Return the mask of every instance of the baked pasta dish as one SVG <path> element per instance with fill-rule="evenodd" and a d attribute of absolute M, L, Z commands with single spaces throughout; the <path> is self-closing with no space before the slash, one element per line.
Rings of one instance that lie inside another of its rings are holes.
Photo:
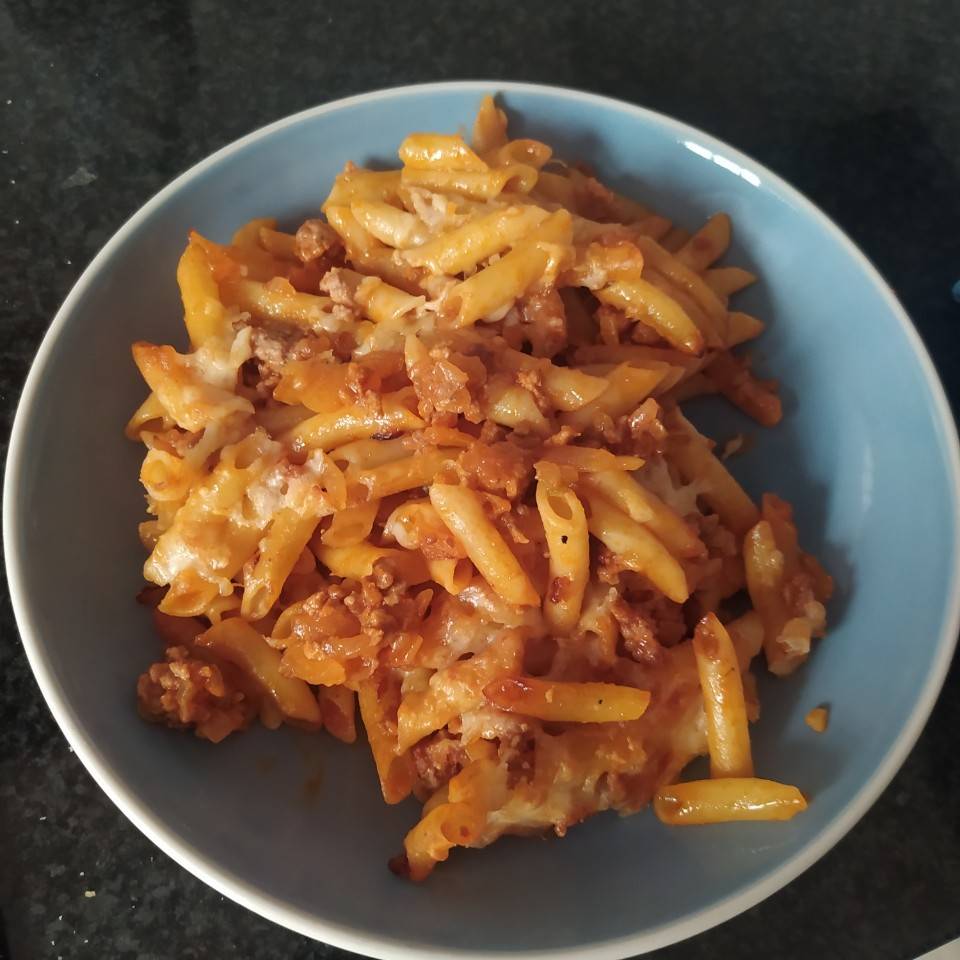
<path fill-rule="evenodd" d="M 790 818 L 807 804 L 798 788 L 755 777 L 747 725 L 759 718 L 754 662 L 782 677 L 801 664 L 824 629 L 831 579 L 799 546 L 790 505 L 770 493 L 753 501 L 727 468 L 743 437 L 717 448 L 681 412 L 687 399 L 716 393 L 768 428 L 782 418 L 775 382 L 756 378 L 740 346 L 763 333 L 762 321 L 730 307 L 729 298 L 756 278 L 742 268 L 716 265 L 730 242 L 730 220 L 720 212 L 692 235 L 535 140 L 509 138 L 505 113 L 487 96 L 480 105 L 471 137 L 414 132 L 400 144 L 397 170 L 344 166 L 316 217 L 285 233 L 270 218 L 245 224 L 226 245 L 192 232 L 177 269 L 189 346 L 133 344 L 133 358 L 150 391 L 126 428 L 147 449 L 140 474 L 150 516 L 139 528 L 148 556 L 141 602 L 150 607 L 163 647 L 137 684 L 142 716 L 215 742 L 258 722 L 272 729 L 285 723 L 353 742 L 360 720 L 387 804 L 413 796 L 423 806 L 391 867 L 420 881 L 455 847 L 483 847 L 503 835 L 564 831 L 598 811 L 635 812 L 650 804 L 668 824 Z M 710 778 L 678 783 L 685 765 L 708 754 Z"/>

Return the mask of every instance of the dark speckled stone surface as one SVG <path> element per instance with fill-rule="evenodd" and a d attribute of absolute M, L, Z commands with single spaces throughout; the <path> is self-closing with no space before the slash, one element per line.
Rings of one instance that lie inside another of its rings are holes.
<path fill-rule="evenodd" d="M 902 298 L 934 355 L 955 406 L 960 400 L 960 306 L 950 295 L 960 271 L 960 8 L 954 0 L 825 3 L 591 2 L 457 4 L 378 2 L 284 4 L 211 2 L 80 3 L 52 0 L 1 0 L 0 15 L 0 383 L 4 443 L 22 381 L 45 327 L 84 265 L 125 218 L 184 167 L 259 125 L 324 100 L 379 87 L 435 79 L 484 77 L 552 82 L 619 96 L 687 120 L 739 146 L 788 178 L 835 218 L 872 258 Z M 19 960 L 38 958 L 332 958 L 346 955 L 280 929 L 221 898 L 167 859 L 122 818 L 85 773 L 51 720 L 26 664 L 4 590 L 0 602 L 0 954 Z M 960 675 L 955 666 L 932 719 L 905 767 L 872 811 L 830 854 L 786 889 L 726 925 L 656 954 L 664 960 L 723 957 L 907 959 L 960 934 Z"/>

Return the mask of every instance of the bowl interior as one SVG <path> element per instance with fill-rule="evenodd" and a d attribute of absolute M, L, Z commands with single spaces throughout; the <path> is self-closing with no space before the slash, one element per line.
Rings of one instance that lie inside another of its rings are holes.
<path fill-rule="evenodd" d="M 563 157 L 588 160 L 602 176 L 690 228 L 721 208 L 732 215 L 736 240 L 727 261 L 757 271 L 762 281 L 737 304 L 770 322 L 755 351 L 757 369 L 782 381 L 786 415 L 779 429 L 762 432 L 716 400 L 692 411 L 720 440 L 746 430 L 757 442 L 732 467 L 753 494 L 773 489 L 795 503 L 803 544 L 822 558 L 839 585 L 830 611 L 833 628 L 805 668 L 787 682 L 763 682 L 763 720 L 752 730 L 758 773 L 797 784 L 813 798 L 809 812 L 789 823 L 667 829 L 648 812 L 625 820 L 604 814 L 572 830 L 564 841 L 508 839 L 483 852 L 459 852 L 423 887 L 398 882 L 385 868 L 417 814 L 413 802 L 389 808 L 381 800 L 367 749 L 291 732 L 253 731 L 215 746 L 140 723 L 133 704 L 136 676 L 161 648 L 133 597 L 141 583 L 139 448 L 123 439 L 123 423 L 145 394 L 128 350 L 134 339 L 185 345 L 174 272 L 189 227 L 221 240 L 251 216 L 275 215 L 289 225 L 315 212 L 344 161 L 393 165 L 397 143 L 412 129 L 468 130 L 483 86 L 457 86 L 404 91 L 302 116 L 223 153 L 185 178 L 132 221 L 71 297 L 19 414 L 17 447 L 8 478 L 8 560 L 25 642 L 55 710 L 81 754 L 125 810 L 180 860 L 258 910 L 319 937 L 379 955 L 401 944 L 449 955 L 462 951 L 557 950 L 642 935 L 610 950 L 626 953 L 696 932 L 709 911 L 750 890 L 740 909 L 775 889 L 774 870 L 823 852 L 825 835 L 891 754 L 945 656 L 957 541 L 952 426 L 943 419 L 943 403 L 890 297 L 848 243 L 802 200 L 754 164 L 693 130 L 614 103 L 543 89 L 512 87 L 504 98 L 516 132 L 546 140 Z M 832 706 L 830 731 L 817 737 L 802 722 L 806 710 L 825 701 Z"/>

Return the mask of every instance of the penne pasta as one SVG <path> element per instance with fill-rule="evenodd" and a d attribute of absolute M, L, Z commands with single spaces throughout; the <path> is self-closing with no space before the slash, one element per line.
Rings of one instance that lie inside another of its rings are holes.
<path fill-rule="evenodd" d="M 356 720 L 356 709 L 357 697 L 354 691 L 344 686 L 323 686 L 318 689 L 317 696 L 319 702 L 325 730 L 340 741 L 350 744 L 355 742 L 357 737 Z"/>
<path fill-rule="evenodd" d="M 431 579 L 437 583 L 450 595 L 458 595 L 472 582 L 474 575 L 474 568 L 471 562 L 465 559 L 440 558 L 442 559 L 427 559 L 427 565 Z"/>
<path fill-rule="evenodd" d="M 701 496 L 734 533 L 742 536 L 759 518 L 756 506 L 722 463 L 710 450 L 707 441 L 680 412 L 677 407 L 667 414 L 664 421 L 678 440 L 670 447 L 668 458 L 678 469 L 687 482 L 697 480 L 702 488 Z"/>
<path fill-rule="evenodd" d="M 727 346 L 732 347 L 756 338 L 762 334 L 765 328 L 763 322 L 748 314 L 732 310 L 727 316 Z"/>
<path fill-rule="evenodd" d="M 343 407 L 328 413 L 320 413 L 302 422 L 281 437 L 284 442 L 301 449 L 316 450 L 331 450 L 360 439 L 387 436 L 419 429 L 425 426 L 424 422 L 406 406 L 399 396 L 385 396 L 380 413 L 369 413 L 354 407 Z"/>
<path fill-rule="evenodd" d="M 566 211 L 560 210 L 549 216 L 522 240 L 516 243 L 506 255 L 496 262 L 456 285 L 447 295 L 447 309 L 456 314 L 456 326 L 469 326 L 484 318 L 492 317 L 505 309 L 547 275 L 557 273 L 569 251 L 572 237 L 570 216 Z"/>
<path fill-rule="evenodd" d="M 254 421 L 269 434 L 274 437 L 290 432 L 298 425 L 313 415 L 313 411 L 298 403 L 289 404 L 283 403 L 272 403 L 253 410 Z"/>
<path fill-rule="evenodd" d="M 225 313 L 218 286 L 213 274 L 213 269 L 205 250 L 198 244 L 191 242 L 182 255 L 177 268 L 177 278 L 184 306 L 184 318 L 191 344 L 196 348 L 213 337 L 226 333 Z"/>
<path fill-rule="evenodd" d="M 397 752 L 403 753 L 426 736 L 442 728 L 453 718 L 479 706 L 484 702 L 484 688 L 498 677 L 519 672 L 522 652 L 522 636 L 518 630 L 504 630 L 488 647 L 468 660 L 456 662 L 434 673 L 425 689 L 406 694 L 400 703 L 397 714 Z"/>
<path fill-rule="evenodd" d="M 482 171 L 464 171 L 448 169 L 404 167 L 401 178 L 402 184 L 408 187 L 419 187 L 434 191 L 460 194 L 478 200 L 492 200 L 510 188 L 527 194 L 537 182 L 538 174 L 536 168 L 523 164 L 514 164 L 510 166 Z"/>
<path fill-rule="evenodd" d="M 396 676 L 386 671 L 360 684 L 358 692 L 358 705 L 379 778 L 384 800 L 389 804 L 399 803 L 408 796 L 412 789 L 414 780 L 414 769 L 409 755 L 398 752 L 396 726 L 397 711 L 400 701 L 400 682 Z"/>
<path fill-rule="evenodd" d="M 250 401 L 234 393 L 238 369 L 249 355 L 246 344 L 229 345 L 224 341 L 208 341 L 204 349 L 219 368 L 216 375 L 205 379 L 203 371 L 190 361 L 189 355 L 180 355 L 170 346 L 156 346 L 140 342 L 134 344 L 132 350 L 134 361 L 144 379 L 151 388 L 157 404 L 176 425 L 188 431 L 200 431 L 213 422 L 222 422 L 238 415 L 253 414 L 253 406 Z"/>
<path fill-rule="evenodd" d="M 639 368 L 625 363 L 613 369 L 606 378 L 607 388 L 593 399 L 567 415 L 563 418 L 565 422 L 579 429 L 583 429 L 597 422 L 597 417 L 606 416 L 612 419 L 633 411 L 643 400 L 650 396 L 667 373 L 665 365 L 657 364 L 649 368 Z"/>
<path fill-rule="evenodd" d="M 483 407 L 484 416 L 495 423 L 515 429 L 528 429 L 539 431 L 549 430 L 549 423 L 537 405 L 533 395 L 528 391 L 505 378 L 499 379 L 493 377 L 487 386 L 485 400 Z"/>
<path fill-rule="evenodd" d="M 689 524 L 678 513 L 655 494 L 644 487 L 625 471 L 602 471 L 583 476 L 580 482 L 609 501 L 633 520 L 644 525 L 678 558 L 690 558 L 702 556 L 706 553 L 706 548 Z"/>
<path fill-rule="evenodd" d="M 322 533 L 320 541 L 323 546 L 334 547 L 348 547 L 362 543 L 369 537 L 381 502 L 376 499 L 370 499 L 338 511 L 334 514 L 330 526 Z"/>
<path fill-rule="evenodd" d="M 259 556 L 249 576 L 245 577 L 241 614 L 247 620 L 255 621 L 265 617 L 278 599 L 282 588 L 310 538 L 319 518 L 311 515 L 301 515 L 287 507 L 278 512 L 268 528 L 267 533 L 260 545 Z"/>
<path fill-rule="evenodd" d="M 459 451 L 438 449 L 434 448 L 355 473 L 352 478 L 356 484 L 364 489 L 367 499 L 381 499 L 395 494 L 429 485 L 435 475 L 443 466 L 456 458 Z"/>
<path fill-rule="evenodd" d="M 546 539 L 549 556 L 549 585 L 544 596 L 544 616 L 550 628 L 560 633 L 570 633 L 579 620 L 584 593 L 590 576 L 589 538 L 586 516 L 582 505 L 573 490 L 548 486 L 541 480 L 537 483 L 536 500 Z"/>
<path fill-rule="evenodd" d="M 762 648 L 764 635 L 763 622 L 755 610 L 751 610 L 725 625 L 727 629 L 736 652 L 738 664 L 741 676 L 745 676 L 751 662 L 759 653 Z"/>
<path fill-rule="evenodd" d="M 532 677 L 507 677 L 488 684 L 484 689 L 484 697 L 500 709 L 510 712 L 516 712 L 550 722 L 596 723 L 633 721 L 642 716 L 650 702 L 650 692 L 609 683 L 579 683 L 548 680 Z"/>
<path fill-rule="evenodd" d="M 384 524 L 384 535 L 392 538 L 404 549 L 422 551 L 428 561 L 453 560 L 457 561 L 467 558 L 466 550 L 454 534 L 449 530 L 438 512 L 429 500 L 409 500 L 393 510 Z"/>
<path fill-rule="evenodd" d="M 527 575 L 497 529 L 484 512 L 482 502 L 475 492 L 463 487 L 434 483 L 430 488 L 430 500 L 443 522 L 461 543 L 469 559 L 498 595 L 508 602 L 520 605 L 539 605 L 540 599 Z"/>
<path fill-rule="evenodd" d="M 711 777 L 752 777 L 754 772 L 749 737 L 746 707 L 737 654 L 729 634 L 714 614 L 707 614 L 696 627 L 693 643 L 706 715 Z"/>
<path fill-rule="evenodd" d="M 725 305 L 714 290 L 694 271 L 687 266 L 678 258 L 673 256 L 650 237 L 641 236 L 637 236 L 636 243 L 643 254 L 645 262 L 686 293 L 699 308 L 715 323 L 725 326 L 727 310 Z"/>
<path fill-rule="evenodd" d="M 603 498 L 586 491 L 586 498 L 588 505 L 588 525 L 590 533 L 599 540 L 628 568 L 644 575 L 671 600 L 678 603 L 684 603 L 690 594 L 683 568 L 656 537 L 641 525 L 633 521 Z"/>
<path fill-rule="evenodd" d="M 718 354 L 713 360 L 704 375 L 719 391 L 725 397 L 763 426 L 775 426 L 782 419 L 782 409 L 779 396 L 756 379 L 752 375 L 747 367 L 729 354 Z"/>
<path fill-rule="evenodd" d="M 365 316 L 377 323 L 396 325 L 421 309 L 427 300 L 424 296 L 415 296 L 386 282 L 379 277 L 372 276 L 364 279 L 359 285 L 354 296 L 355 302 Z"/>
<path fill-rule="evenodd" d="M 213 626 L 195 639 L 196 645 L 242 668 L 259 683 L 265 694 L 273 700 L 281 713 L 288 721 L 307 726 L 321 726 L 322 720 L 319 704 L 307 684 L 300 680 L 285 677 L 280 670 L 281 656 L 246 622 L 237 618 L 229 618 Z"/>
<path fill-rule="evenodd" d="M 627 316 L 648 326 L 675 348 L 685 353 L 699 355 L 704 351 L 705 343 L 703 333 L 678 303 L 668 294 L 645 279 L 639 277 L 628 281 L 616 281 L 595 292 L 600 301 L 621 310 Z"/>
<path fill-rule="evenodd" d="M 482 262 L 516 243 L 547 218 L 547 212 L 532 206 L 508 206 L 477 218 L 422 244 L 402 244 L 413 248 L 404 250 L 401 255 L 404 261 L 413 266 L 426 268 L 435 274 L 453 275 L 472 271 Z"/>
<path fill-rule="evenodd" d="M 703 277 L 705 282 L 719 297 L 728 297 L 756 282 L 757 277 L 748 271 L 738 267 L 723 267 L 704 270 Z"/>
<path fill-rule="evenodd" d="M 669 252 L 675 253 L 685 245 L 690 238 L 691 235 L 689 231 L 674 224 L 669 230 L 659 241 L 661 246 Z"/>
<path fill-rule="evenodd" d="M 348 164 L 346 168 L 338 175 L 331 190 L 322 207 L 324 214 L 330 219 L 329 207 L 334 206 L 349 206 L 355 200 L 392 201 L 398 197 L 401 184 L 401 170 L 374 171 Z"/>
<path fill-rule="evenodd" d="M 661 788 L 654 798 L 654 810 L 661 821 L 672 825 L 703 824 L 750 820 L 787 820 L 806 809 L 807 802 L 797 788 L 766 780 L 750 777 L 685 782 Z"/>
<path fill-rule="evenodd" d="M 156 394 L 151 392 L 129 420 L 125 429 L 125 434 L 128 439 L 137 440 L 141 438 L 144 429 L 152 423 L 157 422 L 163 427 L 168 428 L 172 425 L 165 408 Z"/>
<path fill-rule="evenodd" d="M 359 224 L 376 239 L 389 246 L 396 247 L 417 246 L 427 241 L 430 235 L 426 226 L 420 218 L 409 212 L 380 200 L 369 200 L 357 199 L 350 204 L 350 212 Z"/>
<path fill-rule="evenodd" d="M 136 682 L 141 716 L 216 743 L 256 723 L 271 729 L 287 723 L 352 744 L 363 731 L 385 802 L 396 805 L 412 795 L 421 805 L 390 868 L 421 882 L 458 847 L 482 848 L 505 834 L 557 833 L 600 811 L 635 812 L 652 803 L 662 821 L 678 824 L 789 818 L 807 806 L 799 789 L 755 777 L 748 724 L 760 720 L 759 652 L 774 675 L 793 672 L 824 633 L 832 579 L 801 547 L 790 504 L 769 493 L 756 505 L 734 476 L 742 433 L 727 442 L 721 458 L 680 409 L 688 400 L 720 395 L 763 425 L 775 426 L 782 413 L 776 381 L 757 379 L 731 348 L 759 337 L 765 325 L 731 300 L 757 277 L 740 267 L 716 265 L 730 245 L 730 218 L 718 213 L 695 233 L 606 184 L 600 173 L 515 130 L 490 96 L 481 100 L 470 140 L 454 132 L 413 132 L 398 145 L 399 168 L 373 171 L 348 162 L 334 179 L 319 213 L 287 233 L 271 217 L 250 220 L 224 245 L 190 231 L 176 272 L 190 347 L 135 342 L 131 352 L 149 393 L 124 430 L 145 448 L 140 473 L 148 514 L 137 530 L 147 552 L 140 602 L 151 611 L 162 649 Z M 709 756 L 711 780 L 677 783 L 697 756 Z M 826 728 L 825 707 L 806 717 L 813 730 Z"/>
<path fill-rule="evenodd" d="M 643 461 L 640 457 L 618 456 L 605 449 L 576 446 L 543 446 L 539 452 L 543 462 L 571 466 L 584 473 L 606 472 L 613 470 L 635 470 L 643 466 Z"/>
<path fill-rule="evenodd" d="M 350 206 L 327 203 L 324 209 L 329 225 L 340 238 L 350 259 L 365 262 L 379 251 L 386 249 L 355 217 Z"/>
<path fill-rule="evenodd" d="M 710 218 L 704 226 L 699 230 L 677 251 L 676 256 L 679 261 L 694 271 L 702 272 L 725 253 L 729 245 L 731 229 L 729 216 L 719 213 Z"/>
<path fill-rule="evenodd" d="M 258 232 L 259 246 L 278 259 L 293 261 L 298 261 L 296 239 L 294 235 L 285 233 L 268 226 L 261 226 Z"/>
<path fill-rule="evenodd" d="M 533 196 L 562 206 L 574 212 L 578 212 L 578 206 L 576 198 L 576 189 L 569 177 L 552 171 L 541 171 L 533 192 Z"/>
<path fill-rule="evenodd" d="M 508 167 L 514 164 L 524 164 L 539 170 L 549 161 L 552 155 L 552 150 L 548 145 L 536 140 L 524 139 L 507 141 L 496 148 L 485 151 L 483 155 L 486 162 L 490 165 L 496 167 Z"/>
<path fill-rule="evenodd" d="M 507 120 L 504 112 L 496 107 L 492 97 L 488 95 L 482 99 L 473 127 L 472 140 L 474 150 L 481 155 L 497 149 L 504 145 L 507 141 Z"/>
<path fill-rule="evenodd" d="M 265 229 L 270 230 L 277 230 L 277 219 L 272 218 L 255 218 L 236 230 L 230 243 L 237 248 L 256 248 L 260 246 L 261 231 Z"/>
<path fill-rule="evenodd" d="M 431 579 L 422 556 L 412 551 L 400 550 L 376 546 L 368 543 L 363 543 L 346 546 L 329 546 L 321 543 L 314 550 L 318 561 L 322 564 L 335 576 L 358 580 L 372 575 L 376 564 L 385 562 L 407 583 L 413 585 Z"/>
<path fill-rule="evenodd" d="M 407 168 L 422 169 L 437 169 L 449 171 L 462 171 L 485 172 L 489 169 L 487 165 L 464 141 L 461 136 L 426 133 L 416 133 L 408 136 L 401 144 L 398 152 L 401 161 Z"/>
<path fill-rule="evenodd" d="M 475 837 L 479 835 L 481 827 L 475 810 L 463 803 L 442 803 L 427 813 L 407 835 L 404 841 L 406 868 L 410 878 L 416 881 L 425 879 L 437 863 L 446 861 L 453 846 L 468 846 Z"/>
<path fill-rule="evenodd" d="M 286 280 L 279 278 L 266 283 L 245 279 L 231 281 L 223 285 L 224 304 L 252 314 L 253 318 L 284 323 L 309 330 L 323 330 L 329 323 L 329 311 L 333 302 L 328 298 L 298 291 Z"/>
<path fill-rule="evenodd" d="M 581 409 L 598 398 L 610 388 L 610 381 L 573 368 L 558 366 L 547 360 L 538 360 L 518 351 L 505 351 L 497 357 L 501 367 L 512 372 L 527 371 L 536 376 L 542 386 L 543 393 L 553 406 L 559 411 L 572 411 Z"/>
<path fill-rule="evenodd" d="M 346 443 L 333 449 L 329 455 L 333 461 L 344 468 L 353 467 L 358 470 L 371 469 L 406 457 L 411 452 L 410 434 L 385 440 L 369 438 L 363 438 Z"/>

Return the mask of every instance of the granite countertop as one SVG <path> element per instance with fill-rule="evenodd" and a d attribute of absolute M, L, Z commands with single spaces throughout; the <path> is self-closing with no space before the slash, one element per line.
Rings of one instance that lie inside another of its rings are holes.
<path fill-rule="evenodd" d="M 840 223 L 870 256 L 901 297 L 933 355 L 955 408 L 960 399 L 960 307 L 950 292 L 960 273 L 960 7 L 952 0 L 831 3 L 585 2 L 452 4 L 431 0 L 409 5 L 378 0 L 290 5 L 206 0 L 82 4 L 60 0 L 0 0 L 0 387 L 4 448 L 21 384 L 44 329 L 86 262 L 131 213 L 180 170 L 256 126 L 317 103 L 377 87 L 437 79 L 484 77 L 551 82 L 614 95 L 676 116 L 737 145 L 792 181 Z M 162 855 L 123 818 L 90 779 L 54 725 L 25 661 L 4 588 L 0 599 L 0 958 L 333 958 L 347 955 L 294 935 L 226 901 Z M 955 664 L 928 727 L 899 775 L 867 816 L 833 851 L 788 887 L 732 922 L 656 954 L 664 960 L 709 957 L 907 959 L 960 934 L 960 675 Z"/>

